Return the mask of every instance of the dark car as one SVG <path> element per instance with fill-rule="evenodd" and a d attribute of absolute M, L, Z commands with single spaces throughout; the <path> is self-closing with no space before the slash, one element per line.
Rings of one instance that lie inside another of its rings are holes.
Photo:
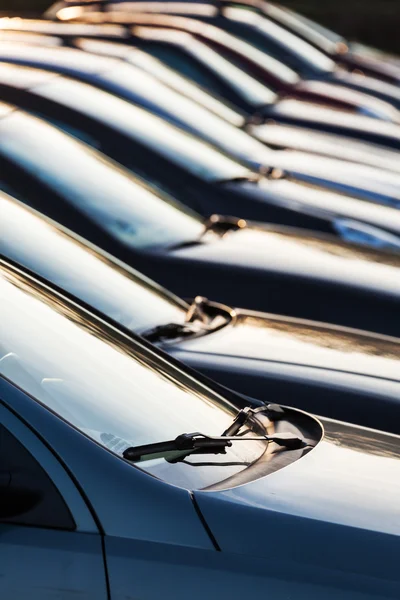
<path fill-rule="evenodd" d="M 318 189 L 308 182 L 293 181 L 280 170 L 272 169 L 262 177 L 216 149 L 141 108 L 87 84 L 65 78 L 57 77 L 38 86 L 25 94 L 16 88 L 12 99 L 23 98 L 19 104 L 72 133 L 103 152 L 121 164 L 160 186 L 189 207 L 207 217 L 216 212 L 259 221 L 289 225 L 337 235 L 343 239 L 383 247 L 398 249 L 400 245 L 400 212 L 393 208 Z"/>
<path fill-rule="evenodd" d="M 184 29 L 201 41 L 219 51 L 234 63 L 256 77 L 270 89 L 269 100 L 272 102 L 275 93 L 277 100 L 288 96 L 297 100 L 330 106 L 336 109 L 365 113 L 384 120 L 400 123 L 400 114 L 394 107 L 380 100 L 344 88 L 340 89 L 327 83 L 321 83 L 318 88 L 315 83 L 309 84 L 301 80 L 297 73 L 282 63 L 255 48 L 249 44 L 212 25 L 200 23 L 192 19 L 184 20 Z M 15 31 L 19 33 L 23 32 L 24 28 L 48 33 L 57 31 L 59 24 L 55 23 L 51 25 L 47 22 L 17 20 L 15 26 Z M 68 34 L 68 24 L 61 24 L 59 29 L 63 34 L 65 39 L 72 37 L 73 27 Z M 12 32 L 14 20 L 7 21 L 2 30 L 8 33 Z M 98 35 L 101 26 L 94 25 L 95 29 L 91 35 Z M 267 88 L 262 95 L 267 99 Z M 179 27 L 180 18 L 176 23 Z M 144 14 L 145 20 L 149 18 Z M 78 24 L 78 28 L 83 26 Z M 152 6 L 151 2 L 148 7 Z"/>
<path fill-rule="evenodd" d="M 227 307 L 198 296 L 191 305 L 183 301 L 71 232 L 40 214 L 3 194 L 0 198 L 1 227 L 0 254 L 80 299 L 84 303 L 117 322 L 119 326 L 143 336 L 167 352 L 226 386 L 231 387 L 245 395 L 257 398 L 278 398 L 279 402 L 329 417 L 400 434 L 400 339 L 387 337 L 315 322 Z"/>
<path fill-rule="evenodd" d="M 149 186 L 96 151 L 48 124 L 24 113 L 3 107 L 3 117 L 0 122 L 1 186 L 12 194 L 183 297 L 195 297 L 199 292 L 212 299 L 228 305 L 345 325 L 400 337 L 399 303 L 400 295 L 400 253 L 377 252 L 370 248 L 338 242 L 332 237 L 276 226 L 248 225 L 243 219 L 215 218 L 204 221 L 158 189 Z M 389 210 L 384 207 L 376 207 L 382 211 Z"/>
<path fill-rule="evenodd" d="M 364 94 L 365 108 L 359 103 L 360 114 L 356 114 L 352 111 L 340 111 L 290 97 L 279 98 L 268 86 L 246 72 L 243 64 L 237 65 L 232 63 L 232 58 L 225 58 L 219 48 L 214 49 L 196 38 L 197 29 L 210 26 L 194 19 L 160 15 L 144 14 L 127 15 L 130 21 L 139 23 L 131 29 L 132 37 L 124 40 L 156 56 L 180 72 L 190 77 L 213 93 L 222 97 L 237 109 L 246 113 L 247 117 L 260 122 L 269 120 L 343 135 L 351 139 L 358 139 L 400 150 L 400 126 L 378 120 L 365 115 L 374 114 L 375 100 Z M 26 48 L 16 48 L 2 43 L 2 54 L 0 59 L 33 66 L 41 66 L 30 58 Z M 27 21 L 25 29 L 37 31 L 54 29 L 54 24 L 44 22 L 44 27 Z M 334 96 L 340 101 L 353 92 L 332 87 Z M 315 90 L 318 86 L 329 87 L 327 83 L 310 82 L 310 86 Z M 15 27 L 24 29 L 24 24 L 17 21 Z M 398 121 L 398 110 L 394 119 Z M 32 50 L 33 57 L 38 53 Z M 122 20 L 118 13 L 117 20 Z M 257 51 L 249 45 L 250 50 Z"/>
<path fill-rule="evenodd" d="M 257 171 L 262 175 L 276 169 L 284 172 L 291 181 L 299 181 L 345 193 L 359 198 L 400 208 L 400 173 L 395 175 L 381 169 L 314 156 L 295 151 L 285 152 L 271 150 L 241 130 L 160 82 L 153 76 L 133 66 L 114 60 L 105 60 L 100 56 L 92 56 L 76 50 L 66 49 L 56 53 L 47 47 L 42 60 L 48 68 L 52 65 L 59 72 L 67 72 L 98 86 L 154 113 L 183 129 L 203 139 L 249 168 Z M 48 113 L 46 94 L 47 89 L 65 85 L 65 80 L 54 78 L 54 73 L 0 62 L 0 97 L 28 110 L 33 108 L 45 116 L 54 117 L 54 109 Z M 73 91 L 65 97 L 75 97 Z"/>
<path fill-rule="evenodd" d="M 379 600 L 400 595 L 397 549 L 399 538 L 398 506 L 400 473 L 399 437 L 327 419 L 318 419 L 300 411 L 275 404 L 252 403 L 240 412 L 232 401 L 236 395 L 220 389 L 134 335 L 128 334 L 73 299 L 2 259 L 0 273 L 3 318 L 0 352 L 0 491 L 0 527 L 2 554 L 1 597 L 58 600 L 69 596 L 95 600 L 137 598 L 186 600 L 189 587 L 191 599 L 218 598 L 228 589 L 231 600 L 241 600 L 251 590 L 257 598 L 270 591 L 276 598 L 302 595 L 311 600 L 329 598 Z M 327 549 L 321 553 L 321 543 L 328 538 Z"/>
<path fill-rule="evenodd" d="M 137 23 L 188 30 L 199 35 L 201 22 L 219 27 L 222 31 L 237 37 L 263 53 L 267 64 L 271 57 L 277 59 L 293 70 L 305 80 L 299 87 L 309 94 L 329 93 L 333 85 L 364 93 L 389 103 L 396 108 L 400 109 L 400 93 L 399 86 L 341 68 L 332 60 L 313 46 L 258 12 L 249 10 L 235 2 L 231 5 L 227 4 L 205 4 L 206 8 L 205 12 L 199 11 L 199 3 L 149 3 L 129 4 L 129 12 L 122 3 L 120 11 L 96 12 L 96 5 L 93 11 L 87 10 L 91 7 L 75 8 L 75 12 L 65 13 L 65 19 L 77 20 L 87 23 Z M 250 69 L 255 76 L 263 80 L 264 76 L 257 65 L 258 61 L 262 67 L 262 61 L 251 60 L 249 55 L 240 60 L 241 66 Z M 214 40 L 210 38 L 210 42 L 217 47 L 222 48 L 222 42 L 215 36 Z M 198 20 L 198 26 L 189 23 Z M 325 89 L 323 83 L 330 84 Z"/>
<path fill-rule="evenodd" d="M 103 26 L 70 23 L 66 25 L 41 21 L 39 26 L 43 33 L 34 33 L 19 31 L 0 30 L 0 40 L 16 43 L 51 47 L 67 45 L 87 51 L 91 56 L 79 56 L 79 61 L 72 61 L 72 52 L 41 53 L 40 66 L 55 69 L 62 69 L 71 76 L 81 79 L 144 107 L 221 148 L 256 168 L 273 165 L 284 170 L 294 178 L 310 178 L 314 183 L 348 192 L 365 194 L 378 201 L 388 201 L 384 191 L 389 179 L 380 177 L 371 191 L 368 181 L 375 178 L 377 168 L 400 173 L 400 165 L 397 151 L 336 135 L 296 126 L 270 122 L 261 126 L 246 122 L 245 118 L 191 81 L 146 52 L 126 44 L 99 39 Z M 136 70 L 127 70 L 115 62 L 92 59 L 92 54 L 122 59 L 154 77 L 150 80 Z M 104 25 L 108 38 L 124 40 L 124 31 L 114 30 L 118 26 Z M 269 146 L 269 152 L 247 136 L 239 128 L 246 131 Z M 25 68 L 10 82 L 23 87 Z M 8 83 L 13 69 L 2 67 L 3 82 Z M 342 160 L 340 164 L 315 159 L 319 155 Z M 354 163 L 366 165 L 373 168 L 360 172 L 354 167 Z M 208 113 L 202 112 L 201 107 L 207 109 Z M 171 89 L 161 88 L 160 83 Z M 272 148 L 280 151 L 272 154 Z"/>

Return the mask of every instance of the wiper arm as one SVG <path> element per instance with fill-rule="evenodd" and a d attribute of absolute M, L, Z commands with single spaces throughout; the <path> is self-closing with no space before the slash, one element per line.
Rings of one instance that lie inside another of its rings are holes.
<path fill-rule="evenodd" d="M 156 342 L 162 339 L 172 339 L 180 336 L 193 335 L 194 333 L 198 333 L 198 328 L 195 327 L 190 323 L 185 322 L 180 324 L 178 323 L 169 323 L 162 325 L 157 326 L 142 333 L 141 336 L 150 342 Z"/>
<path fill-rule="evenodd" d="M 223 237 L 227 232 L 232 231 L 236 231 L 247 227 L 247 223 L 245 219 L 233 217 L 222 216 L 214 214 L 204 221 L 204 230 L 201 237 L 205 236 L 208 232 L 212 232 Z"/>
<path fill-rule="evenodd" d="M 243 441 L 262 441 L 273 442 L 289 450 L 301 449 L 309 444 L 294 434 L 284 432 L 271 435 L 248 437 L 226 436 L 219 436 L 215 437 L 206 435 L 199 432 L 194 433 L 185 433 L 180 435 L 173 440 L 131 447 L 127 448 L 123 453 L 123 457 L 132 462 L 136 462 L 141 461 L 143 457 L 147 457 L 151 456 L 155 458 L 162 456 L 171 452 L 183 452 L 184 456 L 195 453 L 198 454 L 226 454 L 226 448 L 232 446 L 232 442 Z M 178 462 L 182 457 L 170 458 L 169 462 Z"/>
<path fill-rule="evenodd" d="M 142 333 L 141 336 L 151 342 L 159 341 L 162 339 L 173 339 L 179 336 L 183 336 L 192 335 L 209 328 L 208 321 L 209 321 L 209 317 L 203 308 L 209 303 L 207 299 L 201 296 L 197 296 L 189 307 L 185 316 L 185 321 L 182 323 L 169 323 L 157 326 Z"/>

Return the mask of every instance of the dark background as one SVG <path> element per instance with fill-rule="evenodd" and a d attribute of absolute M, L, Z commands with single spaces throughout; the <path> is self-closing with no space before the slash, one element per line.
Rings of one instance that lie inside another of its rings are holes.
<path fill-rule="evenodd" d="M 400 54 L 400 0 L 280 0 L 281 4 L 289 7 L 317 21 L 349 39 L 359 41 Z M 0 0 L 0 11 L 29 11 L 29 17 L 38 14 L 52 4 L 51 0 Z"/>

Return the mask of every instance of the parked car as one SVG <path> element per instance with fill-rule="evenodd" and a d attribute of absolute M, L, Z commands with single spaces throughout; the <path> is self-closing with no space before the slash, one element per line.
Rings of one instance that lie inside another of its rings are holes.
<path fill-rule="evenodd" d="M 400 112 L 391 105 L 387 103 L 364 94 L 325 83 L 316 84 L 301 80 L 297 73 L 279 61 L 256 49 L 252 45 L 233 36 L 219 28 L 211 24 L 200 23 L 192 19 L 183 19 L 183 28 L 201 41 L 218 51 L 238 67 L 249 73 L 261 82 L 264 86 L 258 86 L 260 94 L 271 103 L 275 99 L 290 97 L 301 101 L 329 106 L 334 108 L 367 114 L 376 118 L 400 124 Z M 24 28 L 47 32 L 51 30 L 47 21 L 42 25 L 40 21 L 26 22 L 14 21 L 4 21 L 2 30 L 8 31 L 13 29 L 13 22 L 16 33 L 24 32 Z M 156 16 L 155 24 L 163 24 L 163 16 Z M 60 31 L 68 32 L 68 25 L 61 24 Z M 249 83 L 253 88 L 257 88 L 256 84 L 249 79 Z M 148 20 L 148 15 L 144 15 L 145 25 Z M 164 3 L 162 7 L 167 8 L 169 3 Z M 53 24 L 53 29 L 57 29 L 57 24 Z M 139 14 L 139 25 L 142 18 Z M 179 30 L 180 18 L 177 22 Z M 153 6 L 149 3 L 147 9 Z M 151 18 L 150 25 L 154 19 Z M 102 26 L 94 25 L 99 28 Z"/>
<path fill-rule="evenodd" d="M 271 119 L 280 123 L 296 125 L 321 131 L 340 134 L 353 139 L 363 140 L 391 148 L 400 149 L 400 125 L 380 121 L 364 114 L 374 113 L 370 101 L 373 105 L 375 100 L 364 93 L 365 109 L 360 105 L 361 114 L 336 110 L 290 97 L 279 99 L 271 89 L 243 70 L 244 64 L 236 65 L 222 55 L 219 46 L 216 50 L 199 41 L 195 35 L 197 29 L 209 26 L 193 19 L 189 19 L 149 14 L 139 15 L 135 14 L 127 15 L 128 20 L 138 23 L 133 27 L 131 41 L 136 46 L 142 48 L 223 98 L 254 121 L 261 122 Z M 32 66 L 39 66 L 29 61 L 26 48 L 9 48 L 7 44 L 2 44 L 3 59 Z M 26 28 L 36 31 L 49 30 L 49 24 L 44 23 L 44 28 L 28 21 Z M 333 92 L 339 101 L 345 97 L 346 90 L 340 91 L 333 85 Z M 328 85 L 311 82 L 312 87 Z M 15 27 L 23 29 L 24 25 L 17 22 Z M 117 13 L 117 20 L 123 20 Z M 33 56 L 39 51 L 32 50 Z M 399 113 L 396 109 L 396 121 Z M 128 37 L 123 42 L 128 43 Z"/>
<path fill-rule="evenodd" d="M 387 337 L 325 324 L 223 306 L 199 296 L 191 303 L 185 302 L 60 225 L 4 194 L 0 194 L 1 231 L 0 254 L 68 293 L 116 322 L 120 327 L 143 336 L 174 356 L 224 385 L 254 398 L 275 397 L 282 403 L 328 417 L 394 433 L 400 433 L 400 339 Z"/>
<path fill-rule="evenodd" d="M 226 122 L 194 102 L 167 87 L 152 76 L 133 66 L 125 66 L 118 61 L 105 61 L 99 56 L 92 57 L 82 53 L 82 61 L 78 51 L 68 49 L 54 60 L 45 63 L 48 69 L 55 61 L 57 72 L 67 72 L 73 76 L 77 70 L 79 77 L 148 110 L 209 143 L 247 167 L 265 175 L 277 168 L 293 181 L 298 181 L 341 192 L 363 199 L 400 208 L 400 173 L 395 175 L 380 169 L 319 157 L 312 157 L 305 153 L 291 151 L 286 153 L 270 150 L 245 132 Z M 46 91 L 50 87 L 66 84 L 64 79 L 54 79 L 54 73 L 4 63 L 0 63 L 0 98 L 30 110 L 35 110 L 46 117 L 48 113 Z M 50 110 L 50 119 L 54 116 L 54 109 Z M 77 67 L 71 66 L 72 60 L 76 61 Z M 111 115 L 112 107 L 107 114 Z"/>
<path fill-rule="evenodd" d="M 380 78 L 396 85 L 400 82 L 400 57 L 356 42 L 347 40 L 342 36 L 285 6 L 260 0 L 218 0 L 217 9 L 226 6 L 244 8 L 252 10 L 276 23 L 328 56 L 338 64 L 352 70 L 360 70 L 367 75 Z M 140 0 L 134 2 L 127 0 L 85 0 L 85 4 L 76 0 L 63 0 L 51 6 L 45 13 L 45 17 L 51 19 L 68 19 L 72 12 L 63 10 L 72 6 L 81 8 L 79 12 L 75 12 L 75 16 L 81 12 L 93 12 L 101 5 L 103 11 L 126 11 L 145 6 L 147 11 L 151 7 L 161 12 L 167 8 L 169 3 L 148 2 L 144 5 Z M 193 0 L 198 5 L 193 9 L 193 14 L 207 14 L 211 16 L 216 14 L 215 3 Z"/>
<path fill-rule="evenodd" d="M 58 78 L 37 86 L 26 95 L 17 91 L 11 95 L 14 101 L 24 95 L 23 106 L 79 137 L 123 165 L 163 188 L 189 207 L 207 217 L 217 212 L 243 218 L 295 226 L 336 235 L 340 238 L 398 250 L 400 246 L 400 212 L 394 208 L 383 206 L 348 196 L 317 189 L 307 182 L 291 181 L 281 170 L 271 169 L 263 177 L 209 145 L 142 109 L 90 85 L 67 79 Z"/>
<path fill-rule="evenodd" d="M 92 12 L 89 7 L 75 7 L 73 12 L 62 14 L 65 20 L 80 21 L 86 23 L 106 23 L 145 24 L 199 32 L 201 23 L 215 26 L 249 44 L 269 58 L 275 58 L 300 75 L 304 81 L 309 93 L 321 91 L 320 82 L 329 83 L 328 90 L 332 84 L 368 94 L 389 103 L 396 108 L 400 109 L 400 92 L 398 83 L 394 84 L 339 68 L 336 63 L 310 44 L 264 16 L 237 4 L 206 4 L 205 12 L 199 11 L 197 3 L 174 3 L 162 2 L 155 4 L 151 2 L 129 4 L 129 10 L 98 12 L 98 4 Z M 244 61 L 250 69 L 257 71 L 256 62 Z M 198 21 L 198 26 L 188 23 L 188 21 Z M 265 58 L 266 64 L 269 59 Z"/>
<path fill-rule="evenodd" d="M 399 437 L 326 419 L 318 419 L 294 409 L 264 403 L 239 412 L 226 395 L 188 369 L 177 364 L 133 334 L 128 335 L 47 284 L 2 260 L 0 283 L 3 297 L 0 366 L 1 503 L 0 523 L 2 558 L 1 597 L 42 599 L 44 589 L 48 600 L 79 595 L 90 600 L 121 600 L 129 595 L 154 600 L 166 594 L 177 600 L 185 600 L 190 585 L 193 600 L 216 596 L 229 589 L 231 599 L 240 600 L 251 585 L 254 595 L 261 596 L 267 588 L 274 596 L 335 597 L 351 600 L 356 592 L 360 600 L 397 596 L 400 589 L 396 552 L 399 538 L 398 507 L 400 472 Z M 322 554 L 320 545 L 327 533 L 335 540 Z M 306 533 L 307 545 L 300 543 Z"/>
<path fill-rule="evenodd" d="M 154 110 L 178 125 L 225 146 L 230 151 L 248 161 L 255 154 L 257 146 L 244 137 L 243 132 L 234 134 L 232 127 L 246 131 L 272 148 L 279 149 L 279 155 L 272 155 L 281 169 L 283 163 L 292 176 L 295 172 L 304 175 L 312 173 L 322 175 L 319 161 L 308 159 L 310 153 L 348 161 L 400 173 L 400 167 L 397 151 L 336 135 L 321 133 L 311 129 L 271 122 L 261 125 L 246 122 L 244 117 L 156 58 L 141 50 L 126 44 L 99 39 L 103 27 L 74 23 L 69 24 L 40 22 L 40 29 L 44 33 L 35 33 L 20 31 L 0 30 L 0 40 L 51 47 L 64 44 L 103 56 L 122 59 L 148 73 L 180 95 L 167 107 L 158 101 L 154 93 L 146 94 L 146 84 L 138 88 L 137 82 L 143 82 L 143 76 L 132 72 L 130 77 L 116 75 L 121 72 L 120 65 L 112 64 L 112 78 L 107 77 L 102 64 L 100 79 L 97 73 L 93 74 L 93 61 L 87 69 L 87 58 L 79 60 L 79 71 L 72 71 L 70 62 L 68 74 L 87 81 L 135 103 L 143 102 L 149 110 Z M 349 182 L 343 172 L 347 168 L 336 170 L 334 174 L 335 181 L 331 181 L 328 165 L 324 163 L 323 175 L 326 180 L 324 185 L 339 185 L 339 179 L 345 178 Z M 185 98 L 193 101 L 221 119 L 218 123 L 203 112 L 201 116 L 198 107 L 191 104 L 189 111 Z M 105 25 L 108 37 L 116 36 L 121 42 L 124 38 L 124 31 L 114 31 L 114 26 Z M 216 131 L 222 132 L 221 118 L 230 124 L 230 130 L 225 126 L 221 135 L 215 135 Z M 305 151 L 308 157 L 301 157 L 292 150 Z M 160 97 L 172 98 L 171 94 L 164 89 Z M 352 180 L 355 184 L 355 169 L 352 169 Z M 364 185 L 371 172 L 363 176 Z M 50 62 L 54 69 L 54 54 Z M 58 53 L 58 60 L 62 59 L 63 53 Z M 284 149 L 291 150 L 282 155 Z M 262 151 L 258 145 L 257 154 Z M 84 34 L 88 37 L 76 37 Z"/>
<path fill-rule="evenodd" d="M 184 298 L 194 298 L 198 293 L 230 306 L 235 306 L 339 324 L 400 337 L 399 305 L 400 291 L 400 254 L 385 252 L 341 242 L 332 237 L 289 228 L 246 223 L 243 219 L 215 217 L 205 221 L 196 214 L 188 211 L 174 199 L 123 169 L 95 150 L 46 123 L 20 111 L 3 106 L 3 117 L 0 121 L 0 167 L 2 188 L 145 274 Z M 381 211 L 390 210 L 385 207 L 377 207 Z"/>

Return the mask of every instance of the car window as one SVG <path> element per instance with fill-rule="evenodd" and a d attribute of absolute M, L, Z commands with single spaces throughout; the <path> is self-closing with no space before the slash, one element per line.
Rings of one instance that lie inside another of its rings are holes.
<path fill-rule="evenodd" d="M 173 439 L 182 433 L 201 432 L 211 435 L 221 435 L 238 412 L 229 402 L 205 386 L 190 374 L 171 364 L 168 359 L 146 347 L 139 341 L 134 341 L 96 319 L 77 305 L 70 303 L 40 284 L 3 264 L 0 274 L 0 292 L 2 296 L 2 334 L 0 350 L 0 373 L 81 432 L 120 457 L 126 447 Z M 183 462 L 172 463 L 163 458 L 143 460 L 136 465 L 153 475 L 182 487 L 200 488 L 222 480 L 243 470 L 265 452 L 265 442 L 244 441 L 227 449 L 227 453 L 222 455 L 209 455 L 204 465 L 204 457 L 192 455 Z"/>
<path fill-rule="evenodd" d="M 0 193 L 0 254 L 20 264 L 89 304 L 127 328 L 139 332 L 145 331 L 158 325 L 172 322 L 184 323 L 187 305 L 179 300 L 128 267 L 123 266 L 56 224 Z"/>
<path fill-rule="evenodd" d="M 75 523 L 61 495 L 47 474 L 41 466 L 25 447 L 4 425 L 0 423 L 0 523 L 7 524 L 71 530 L 75 529 Z M 2 368 L 2 359 L 6 362 L 2 354 L 2 345 L 0 341 L 0 373 Z"/>
<path fill-rule="evenodd" d="M 153 190 L 101 154 L 55 128 L 47 123 L 21 112 L 15 112 L 7 118 L 0 121 L 0 154 L 21 167 L 28 173 L 47 186 L 117 240 L 128 247 L 140 249 L 170 246 L 182 242 L 196 240 L 202 233 L 204 228 L 201 219 L 176 203 L 169 197 Z M 2 178 L 6 180 L 6 172 Z"/>

